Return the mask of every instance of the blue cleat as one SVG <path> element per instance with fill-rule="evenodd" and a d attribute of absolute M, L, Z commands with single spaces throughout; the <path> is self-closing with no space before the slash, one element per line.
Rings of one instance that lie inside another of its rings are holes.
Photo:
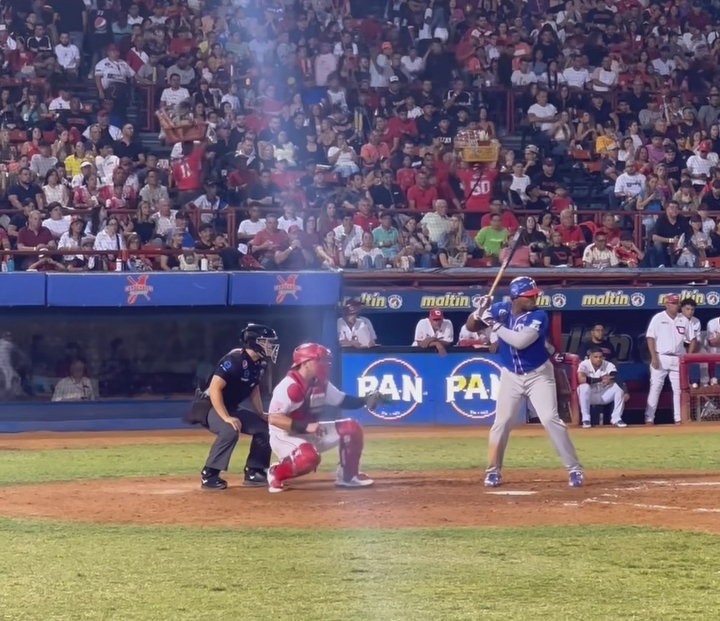
<path fill-rule="evenodd" d="M 584 478 L 584 474 L 581 470 L 569 471 L 569 487 L 582 487 Z"/>
<path fill-rule="evenodd" d="M 487 472 L 485 478 L 484 483 L 485 487 L 496 487 L 500 485 L 500 477 L 499 473 L 495 472 Z"/>

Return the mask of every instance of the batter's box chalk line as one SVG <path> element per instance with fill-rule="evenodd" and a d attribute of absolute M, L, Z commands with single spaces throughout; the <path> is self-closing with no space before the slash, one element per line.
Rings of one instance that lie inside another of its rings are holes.
<path fill-rule="evenodd" d="M 489 491 L 484 493 L 491 495 L 506 496 L 530 496 L 538 493 L 534 491 L 510 490 L 506 490 L 504 491 Z"/>
<path fill-rule="evenodd" d="M 565 507 L 579 507 L 585 504 L 595 504 L 628 507 L 638 509 L 643 509 L 651 511 L 685 511 L 695 513 L 720 513 L 720 508 L 690 508 L 675 506 L 655 505 L 651 504 L 622 502 L 603 500 L 596 498 L 589 498 L 579 503 L 575 502 L 562 503 Z"/>

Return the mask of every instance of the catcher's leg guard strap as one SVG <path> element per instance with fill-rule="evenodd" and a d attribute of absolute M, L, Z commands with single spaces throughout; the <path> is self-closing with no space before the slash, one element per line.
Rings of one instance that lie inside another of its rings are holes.
<path fill-rule="evenodd" d="M 292 478 L 298 477 L 315 471 L 321 462 L 321 456 L 310 442 L 305 442 L 298 447 L 287 457 L 282 460 L 275 468 L 274 473 L 275 477 L 281 481 Z"/>
<path fill-rule="evenodd" d="M 363 447 L 363 432 L 361 426 L 353 419 L 344 419 L 335 422 L 336 430 L 339 436 L 339 450 L 340 462 L 343 472 L 343 480 L 348 481 L 359 474 L 359 465 Z"/>

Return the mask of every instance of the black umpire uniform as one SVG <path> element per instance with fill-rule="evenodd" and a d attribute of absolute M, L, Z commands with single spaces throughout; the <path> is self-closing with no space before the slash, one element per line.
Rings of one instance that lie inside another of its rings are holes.
<path fill-rule="evenodd" d="M 232 350 L 219 361 L 205 390 L 198 394 L 184 420 L 191 424 L 200 424 L 216 435 L 201 475 L 203 489 L 220 490 L 227 488 L 227 482 L 219 476 L 221 471 L 226 471 L 240 432 L 253 437 L 244 471 L 244 485 L 255 486 L 267 486 L 267 472 L 271 457 L 268 424 L 262 411 L 254 412 L 239 408 L 240 404 L 258 391 L 252 402 L 255 410 L 255 402 L 259 403 L 259 384 L 267 368 L 268 360 L 276 361 L 278 348 L 276 331 L 264 326 L 250 323 L 242 333 L 242 347 Z M 222 403 L 229 417 L 227 421 L 215 408 L 220 404 L 212 402 L 211 387 L 216 378 L 225 383 L 221 389 Z"/>

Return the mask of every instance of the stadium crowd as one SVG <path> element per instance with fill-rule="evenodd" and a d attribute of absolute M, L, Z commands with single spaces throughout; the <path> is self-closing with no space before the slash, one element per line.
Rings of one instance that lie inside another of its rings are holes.
<path fill-rule="evenodd" d="M 714 5 L 701 1 L 511 0 L 396 0 L 385 2 L 330 1 L 186 0 L 12 0 L 3 4 L 0 25 L 0 162 L 5 203 L 0 214 L 0 261 L 3 270 L 170 270 L 455 267 L 490 264 L 501 259 L 516 228 L 524 226 L 513 266 L 707 266 L 720 252 L 720 166 L 719 20 Z M 464 161 L 453 140 L 462 129 L 521 148 L 501 148 L 497 164 Z M 155 135 L 136 131 L 143 113 L 153 121 Z"/>

